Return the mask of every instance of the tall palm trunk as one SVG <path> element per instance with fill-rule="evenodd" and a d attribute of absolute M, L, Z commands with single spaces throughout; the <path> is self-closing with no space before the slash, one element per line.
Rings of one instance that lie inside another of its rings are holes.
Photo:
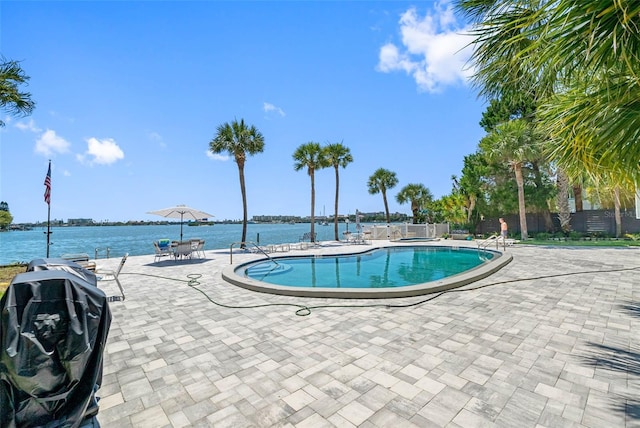
<path fill-rule="evenodd" d="M 334 214 L 334 239 L 339 242 L 338 219 L 338 214 L 339 192 L 339 170 L 337 164 L 335 168 L 336 191 L 335 191 Z"/>
<path fill-rule="evenodd" d="M 476 203 L 476 195 L 470 195 L 468 198 L 469 203 L 468 207 L 467 216 L 467 223 L 471 223 L 471 219 Z"/>
<path fill-rule="evenodd" d="M 390 223 L 390 216 L 389 212 L 388 203 L 386 195 L 386 191 L 382 191 L 383 200 L 385 208 L 386 218 L 386 222 L 389 223 Z"/>
<path fill-rule="evenodd" d="M 310 240 L 311 242 L 315 242 L 315 183 L 314 172 L 312 171 L 310 172 L 311 184 L 311 220 L 310 231 L 311 235 Z"/>
<path fill-rule="evenodd" d="M 622 233 L 621 214 L 620 210 L 621 206 L 620 197 L 620 189 L 617 185 L 614 190 L 614 203 L 615 223 L 616 229 L 615 227 L 616 238 L 620 237 Z"/>
<path fill-rule="evenodd" d="M 242 197 L 243 211 L 243 218 L 242 229 L 241 248 L 245 248 L 247 246 L 245 245 L 246 239 L 248 218 L 247 201 L 245 184 L 244 169 L 244 162 L 240 160 L 236 163 L 238 164 L 239 176 Z"/>
<path fill-rule="evenodd" d="M 582 212 L 583 210 L 582 188 L 581 184 L 574 184 L 572 187 L 574 195 L 575 204 L 575 208 L 576 212 Z"/>
<path fill-rule="evenodd" d="M 521 239 L 525 241 L 528 237 L 526 217 L 525 201 L 524 194 L 524 181 L 522 171 L 522 164 L 517 162 L 514 166 L 514 170 L 515 174 L 518 192 L 518 197 L 519 213 L 521 233 Z"/>
<path fill-rule="evenodd" d="M 565 172 L 562 168 L 558 168 L 557 173 L 557 185 L 558 189 L 557 198 L 558 215 L 562 232 L 568 233 L 571 229 L 570 221 L 571 219 L 568 197 L 569 189 L 569 181 Z"/>

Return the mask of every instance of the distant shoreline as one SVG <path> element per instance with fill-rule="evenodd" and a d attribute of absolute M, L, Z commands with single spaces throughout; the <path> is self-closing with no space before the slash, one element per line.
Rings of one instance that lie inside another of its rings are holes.
<path fill-rule="evenodd" d="M 131 220 L 124 222 L 95 222 L 90 219 L 78 219 L 65 222 L 61 220 L 53 220 L 50 225 L 51 228 L 82 227 L 123 226 L 154 226 L 174 224 L 179 224 L 180 220 L 173 220 L 135 221 Z M 248 221 L 248 224 L 291 224 L 304 223 L 309 224 L 311 221 L 309 217 L 287 216 L 254 216 L 254 219 Z M 46 222 L 39 222 L 37 223 L 17 223 L 9 225 L 7 229 L 0 231 L 42 229 L 47 227 Z M 387 223 L 383 213 L 360 213 L 360 221 L 363 223 L 378 223 L 382 224 Z M 214 220 L 201 222 L 191 221 L 184 221 L 184 225 L 191 226 L 213 225 L 220 224 L 243 224 L 242 220 Z M 391 223 L 399 223 L 410 222 L 412 218 L 400 213 L 393 213 L 391 216 Z M 318 223 L 323 223 L 334 224 L 334 216 L 316 216 L 314 220 Z M 355 213 L 344 217 L 339 217 L 339 224 L 344 223 L 347 217 L 351 223 L 355 223 Z M 261 220 L 256 220 L 256 218 L 264 218 Z"/>

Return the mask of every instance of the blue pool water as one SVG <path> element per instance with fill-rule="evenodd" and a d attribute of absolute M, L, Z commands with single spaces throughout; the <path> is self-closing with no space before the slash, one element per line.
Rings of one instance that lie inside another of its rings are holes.
<path fill-rule="evenodd" d="M 257 280 L 280 286 L 322 288 L 392 288 L 420 284 L 441 279 L 461 273 L 481 265 L 493 257 L 493 253 L 483 253 L 481 258 L 477 249 L 443 247 L 410 246 L 377 249 L 364 253 L 354 255 L 289 257 L 275 259 L 277 264 L 271 261 L 265 261 L 243 267 L 245 276 Z"/>

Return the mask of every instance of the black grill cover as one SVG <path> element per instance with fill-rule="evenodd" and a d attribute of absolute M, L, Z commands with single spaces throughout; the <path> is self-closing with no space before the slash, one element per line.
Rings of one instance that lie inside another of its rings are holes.
<path fill-rule="evenodd" d="M 16 276 L 0 301 L 1 316 L 0 321 L 0 427 L 77 427 L 89 420 L 95 421 L 98 410 L 95 392 L 101 384 L 103 353 L 111 321 L 111 314 L 105 294 L 92 283 L 67 270 L 54 269 L 27 272 Z"/>
<path fill-rule="evenodd" d="M 78 263 L 60 258 L 43 258 L 41 259 L 35 259 L 30 262 L 27 268 L 27 272 L 43 270 L 64 270 L 76 275 L 97 287 L 97 279 L 94 273 L 84 268 Z"/>

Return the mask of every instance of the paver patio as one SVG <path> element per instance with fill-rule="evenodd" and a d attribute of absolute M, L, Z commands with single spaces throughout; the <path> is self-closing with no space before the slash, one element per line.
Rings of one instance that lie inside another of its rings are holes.
<path fill-rule="evenodd" d="M 104 359 L 104 373 L 98 419 L 103 427 L 419 427 L 638 427 L 640 418 L 640 249 L 548 248 L 519 245 L 506 249 L 515 259 L 496 274 L 450 293 L 380 301 L 297 298 L 254 293 L 224 282 L 220 271 L 229 264 L 228 250 L 208 250 L 204 261 L 153 263 L 153 255 L 130 257 L 120 277 L 126 292 L 126 301 L 110 303 L 113 317 Z M 327 245 L 309 252 L 342 252 L 363 247 Z M 261 256 L 243 253 L 233 255 L 234 264 Z M 296 316 L 297 304 L 311 307 L 309 316 Z M 99 266 L 114 266 L 119 260 L 99 260 Z M 465 245 L 460 242 L 442 241 L 436 244 Z M 374 241 L 374 246 L 389 243 Z"/>

